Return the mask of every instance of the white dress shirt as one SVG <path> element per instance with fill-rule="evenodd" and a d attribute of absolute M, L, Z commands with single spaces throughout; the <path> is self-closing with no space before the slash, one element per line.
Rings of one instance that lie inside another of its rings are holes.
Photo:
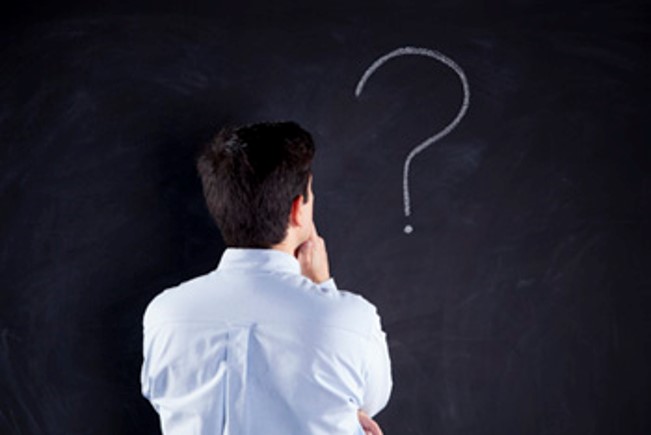
<path fill-rule="evenodd" d="M 159 414 L 163 433 L 167 435 L 364 435 L 356 415 L 360 408 L 373 417 L 387 404 L 392 385 L 387 344 L 375 307 L 360 296 L 337 289 L 333 280 L 318 285 L 301 275 L 300 264 L 293 256 L 277 250 L 229 248 L 225 251 L 217 268 L 211 272 L 164 291 L 149 304 L 144 316 L 144 359 L 141 375 L 142 392 Z"/>

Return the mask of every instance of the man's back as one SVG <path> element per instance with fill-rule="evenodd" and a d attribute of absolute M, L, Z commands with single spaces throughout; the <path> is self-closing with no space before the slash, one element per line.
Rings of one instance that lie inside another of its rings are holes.
<path fill-rule="evenodd" d="M 363 434 L 356 416 L 360 408 L 372 416 L 385 406 L 391 389 L 390 367 L 385 338 L 374 307 L 359 296 L 337 290 L 332 280 L 319 285 L 301 275 L 299 262 L 289 254 L 271 249 L 227 249 L 217 270 L 163 292 L 148 307 L 144 320 L 144 361 L 142 373 L 143 393 L 159 412 L 165 434 L 221 434 L 240 435 L 264 433 L 270 435 L 315 434 Z"/>

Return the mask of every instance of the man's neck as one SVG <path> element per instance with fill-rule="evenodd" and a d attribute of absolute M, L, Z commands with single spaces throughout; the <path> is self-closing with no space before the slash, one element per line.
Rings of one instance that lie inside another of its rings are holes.
<path fill-rule="evenodd" d="M 277 250 L 288 254 L 292 256 L 294 256 L 296 250 L 296 246 L 292 243 L 290 243 L 286 240 L 278 244 L 274 245 L 271 246 L 271 249 Z"/>

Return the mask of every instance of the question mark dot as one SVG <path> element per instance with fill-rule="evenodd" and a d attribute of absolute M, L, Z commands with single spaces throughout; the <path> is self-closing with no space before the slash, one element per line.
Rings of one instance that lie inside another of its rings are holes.
<path fill-rule="evenodd" d="M 407 234 L 411 234 L 413 231 L 413 227 L 410 225 L 406 225 L 404 229 L 404 232 Z"/>

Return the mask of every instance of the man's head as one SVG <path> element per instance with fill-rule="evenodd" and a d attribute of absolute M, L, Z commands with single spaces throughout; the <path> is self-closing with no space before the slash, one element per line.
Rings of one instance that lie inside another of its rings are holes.
<path fill-rule="evenodd" d="M 308 237 L 312 222 L 311 164 L 315 150 L 311 135 L 293 122 L 255 124 L 238 128 L 225 128 L 205 146 L 197 160 L 197 168 L 202 180 L 204 196 L 209 210 L 217 224 L 227 245 L 233 247 L 269 248 L 286 240 L 289 230 L 296 243 L 300 243 Z"/>

